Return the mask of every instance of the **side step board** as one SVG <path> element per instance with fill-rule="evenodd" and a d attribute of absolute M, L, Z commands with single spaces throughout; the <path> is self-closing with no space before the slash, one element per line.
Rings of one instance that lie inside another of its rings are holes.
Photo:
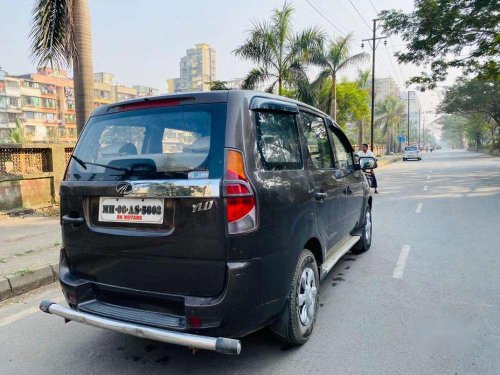
<path fill-rule="evenodd" d="M 328 252 L 328 255 L 325 261 L 321 266 L 320 279 L 322 280 L 326 277 L 329 272 L 341 257 L 346 253 L 360 240 L 360 236 L 348 235 L 333 248 Z"/>

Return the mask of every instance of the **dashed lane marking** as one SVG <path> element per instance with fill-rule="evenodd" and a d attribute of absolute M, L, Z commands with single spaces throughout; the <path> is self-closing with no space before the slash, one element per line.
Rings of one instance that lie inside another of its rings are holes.
<path fill-rule="evenodd" d="M 416 210 L 416 213 L 419 214 L 422 212 L 423 204 L 424 203 L 418 203 Z"/>
<path fill-rule="evenodd" d="M 427 185 L 423 187 L 425 188 L 422 190 L 427 191 L 428 190 L 428 186 Z"/>
<path fill-rule="evenodd" d="M 427 180 L 429 180 L 431 176 L 429 174 L 427 177 Z"/>
<path fill-rule="evenodd" d="M 399 279 L 403 277 L 403 275 L 406 263 L 411 247 L 408 245 L 404 245 L 402 248 L 395 267 L 393 274 L 393 278 L 397 278 Z"/>

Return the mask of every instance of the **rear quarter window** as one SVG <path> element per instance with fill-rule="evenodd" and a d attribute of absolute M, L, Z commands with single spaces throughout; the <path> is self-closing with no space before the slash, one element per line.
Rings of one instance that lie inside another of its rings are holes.
<path fill-rule="evenodd" d="M 296 119 L 295 115 L 291 113 L 271 112 L 256 112 L 257 147 L 263 167 L 267 170 L 285 170 L 302 169 L 302 159 L 300 142 Z"/>

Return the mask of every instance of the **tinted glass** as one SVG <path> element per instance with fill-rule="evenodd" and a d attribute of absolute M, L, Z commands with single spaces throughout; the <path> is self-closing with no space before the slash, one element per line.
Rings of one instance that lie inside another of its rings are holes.
<path fill-rule="evenodd" d="M 71 180 L 103 180 L 189 178 L 195 175 L 189 171 L 206 171 L 206 177 L 220 177 L 222 173 L 226 109 L 226 104 L 204 104 L 128 111 L 93 117 L 88 122 L 75 150 L 75 156 L 87 163 L 86 169 L 74 160 L 70 162 L 67 178 Z M 110 167 L 97 166 L 89 163 L 95 163 Z"/>
<path fill-rule="evenodd" d="M 346 149 L 346 148 L 337 136 L 332 132 L 331 133 L 334 145 L 335 151 L 336 168 L 343 169 L 353 169 L 353 164 L 352 155 Z"/>
<path fill-rule="evenodd" d="M 331 147 L 328 138 L 327 132 L 323 118 L 307 113 L 301 112 L 300 115 L 301 124 L 307 144 L 308 150 L 314 166 L 319 169 L 324 169 L 333 168 L 332 153 Z"/>
<path fill-rule="evenodd" d="M 406 148 L 405 146 L 405 151 L 416 151 L 417 149 L 417 147 L 415 146 L 407 146 Z"/>
<path fill-rule="evenodd" d="M 257 146 L 263 166 L 267 170 L 302 169 L 302 161 L 298 131 L 294 114 L 289 113 L 267 112 L 256 112 L 257 126 Z"/>

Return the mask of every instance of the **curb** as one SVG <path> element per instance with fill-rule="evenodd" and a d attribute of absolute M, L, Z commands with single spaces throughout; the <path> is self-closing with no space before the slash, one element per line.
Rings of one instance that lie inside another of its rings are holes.
<path fill-rule="evenodd" d="M 54 282 L 58 280 L 58 263 L 54 263 L 54 264 L 38 267 L 23 274 L 14 274 L 5 276 L 0 278 L 0 301 L 3 301 L 9 298 L 22 294 L 40 287 Z"/>

